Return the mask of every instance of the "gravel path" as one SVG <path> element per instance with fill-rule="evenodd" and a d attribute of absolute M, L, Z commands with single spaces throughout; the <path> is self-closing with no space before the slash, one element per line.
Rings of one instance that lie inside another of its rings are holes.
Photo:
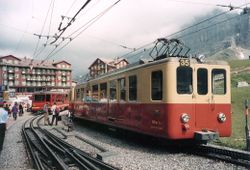
<path fill-rule="evenodd" d="M 24 144 L 23 144 L 22 140 L 21 131 L 22 126 L 25 121 L 31 117 L 29 113 L 25 113 L 22 117 L 18 117 L 16 121 L 14 121 L 12 117 L 10 117 L 7 123 L 7 128 L 4 142 L 3 147 L 3 149 L 0 155 L 0 169 L 3 170 L 22 170 L 31 169 L 28 159 Z"/>

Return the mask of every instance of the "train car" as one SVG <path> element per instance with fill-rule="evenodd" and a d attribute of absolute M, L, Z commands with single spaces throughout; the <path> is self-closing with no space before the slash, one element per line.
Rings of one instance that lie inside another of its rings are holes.
<path fill-rule="evenodd" d="M 199 59 L 183 57 L 162 57 L 162 56 L 151 62 L 140 63 L 99 76 L 75 87 L 75 96 L 72 107 L 75 117 L 105 124 L 116 127 L 171 140 L 185 140 L 206 141 L 214 139 L 218 137 L 227 137 L 231 135 L 231 109 L 230 74 L 230 67 L 226 62 L 220 61 L 208 62 L 203 62 Z"/>
<path fill-rule="evenodd" d="M 32 112 L 36 112 L 40 110 L 43 110 L 44 104 L 47 103 L 49 104 L 49 108 L 50 107 L 55 103 L 62 109 L 69 106 L 69 98 L 68 93 L 64 92 L 52 91 L 46 91 L 42 92 L 37 92 L 33 93 L 32 98 Z"/>

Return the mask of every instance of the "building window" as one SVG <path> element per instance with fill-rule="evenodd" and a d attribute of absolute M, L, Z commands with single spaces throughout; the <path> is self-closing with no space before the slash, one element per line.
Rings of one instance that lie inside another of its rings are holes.
<path fill-rule="evenodd" d="M 129 79 L 129 100 L 132 101 L 136 101 L 137 99 L 137 77 L 135 76 L 130 76 Z"/>
<path fill-rule="evenodd" d="M 151 96 L 152 100 L 162 100 L 163 86 L 163 76 L 162 71 L 154 71 L 153 73 L 152 71 L 151 78 Z"/>

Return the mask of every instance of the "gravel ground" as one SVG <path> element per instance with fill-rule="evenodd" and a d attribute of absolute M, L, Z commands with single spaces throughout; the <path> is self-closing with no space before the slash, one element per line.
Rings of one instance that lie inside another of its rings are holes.
<path fill-rule="evenodd" d="M 22 116 L 20 118 L 19 116 L 15 122 L 12 117 L 9 118 L 7 124 L 7 128 L 4 142 L 3 147 L 3 149 L 0 155 L 0 169 L 3 170 L 22 170 L 31 169 L 28 159 L 24 144 L 23 143 L 21 133 L 21 129 L 24 122 L 31 117 L 30 113 L 26 113 Z"/>
<path fill-rule="evenodd" d="M 75 126 L 75 130 L 72 132 L 67 132 L 61 129 L 65 128 L 60 120 L 59 126 L 45 126 L 55 134 L 60 136 L 52 127 L 56 127 L 68 136 L 66 141 L 76 146 L 81 149 L 85 150 L 89 153 L 94 156 L 101 151 L 82 141 L 74 137 L 74 135 L 78 135 L 93 142 L 110 151 L 115 153 L 115 155 L 105 158 L 104 161 L 105 162 L 123 170 L 146 170 L 162 169 L 166 170 L 171 169 L 207 169 L 245 169 L 245 168 L 222 162 L 196 156 L 174 151 L 176 149 L 170 148 L 158 147 L 156 142 L 155 146 L 146 144 L 142 144 L 130 137 L 119 135 L 115 132 L 108 133 L 99 129 L 88 127 L 89 125 L 82 126 L 83 122 L 78 122 Z M 24 116 L 18 117 L 18 121 L 13 121 L 11 117 L 8 123 L 8 129 L 6 133 L 3 150 L 0 156 L 0 169 L 8 170 L 31 169 L 27 156 L 24 145 L 22 142 L 21 131 L 21 126 L 27 119 L 31 117 L 27 112 Z"/>
<path fill-rule="evenodd" d="M 138 140 L 128 139 L 122 135 L 118 135 L 114 133 L 101 132 L 95 128 L 91 128 L 84 126 L 75 124 L 75 129 L 74 133 L 82 137 L 92 141 L 108 150 L 116 153 L 116 155 L 104 159 L 105 162 L 123 170 L 129 170 L 162 169 L 193 169 L 221 169 L 246 169 L 246 168 L 223 162 L 192 155 L 188 155 L 180 152 L 173 152 L 174 148 L 168 148 L 151 146 L 146 144 L 141 145 Z M 85 145 L 84 142 L 72 138 L 70 143 L 74 143 L 79 147 L 86 147 L 86 143 Z"/>

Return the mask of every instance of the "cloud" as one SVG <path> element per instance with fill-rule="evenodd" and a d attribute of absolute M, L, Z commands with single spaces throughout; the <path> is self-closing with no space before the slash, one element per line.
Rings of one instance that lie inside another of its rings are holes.
<path fill-rule="evenodd" d="M 121 0 L 119 3 L 68 45 L 50 59 L 60 60 L 64 59 L 71 63 L 75 71 L 81 70 L 85 72 L 90 64 L 98 57 L 102 57 L 113 58 L 127 53 L 129 50 L 122 47 L 125 46 L 133 48 L 137 48 L 143 45 L 153 41 L 158 38 L 166 36 L 179 30 L 182 26 L 194 21 L 197 16 L 208 13 L 216 8 L 216 4 L 223 4 L 227 5 L 229 2 L 225 0 L 212 0 L 208 2 L 212 5 L 206 4 L 200 0 L 185 1 L 179 0 Z M 51 2 L 54 2 L 50 0 L 37 1 L 31 0 L 22 1 L 18 0 L 7 0 L 9 1 L 0 0 L 0 26 L 2 27 L 0 31 L 0 55 L 14 54 L 18 57 L 23 57 L 25 56 L 32 57 L 38 38 L 32 35 L 34 33 L 40 34 L 43 27 L 44 20 Z M 73 16 L 79 9 L 83 5 L 85 1 L 77 1 L 69 11 L 69 8 L 75 0 L 70 0 L 66 1 L 55 1 L 53 13 L 50 26 L 51 9 L 48 14 L 48 19 L 44 27 L 43 34 L 47 34 L 54 35 L 57 31 L 58 26 L 61 21 L 61 15 Z M 82 26 L 95 16 L 112 4 L 116 0 L 92 0 L 88 6 L 78 15 L 76 21 L 65 31 L 64 36 L 69 35 L 77 29 Z M 37 58 L 44 59 L 50 51 L 55 48 L 52 46 L 48 46 Z M 245 0 L 237 1 L 233 1 L 235 6 L 246 2 Z M 46 43 L 46 39 L 41 39 L 39 49 Z"/>

